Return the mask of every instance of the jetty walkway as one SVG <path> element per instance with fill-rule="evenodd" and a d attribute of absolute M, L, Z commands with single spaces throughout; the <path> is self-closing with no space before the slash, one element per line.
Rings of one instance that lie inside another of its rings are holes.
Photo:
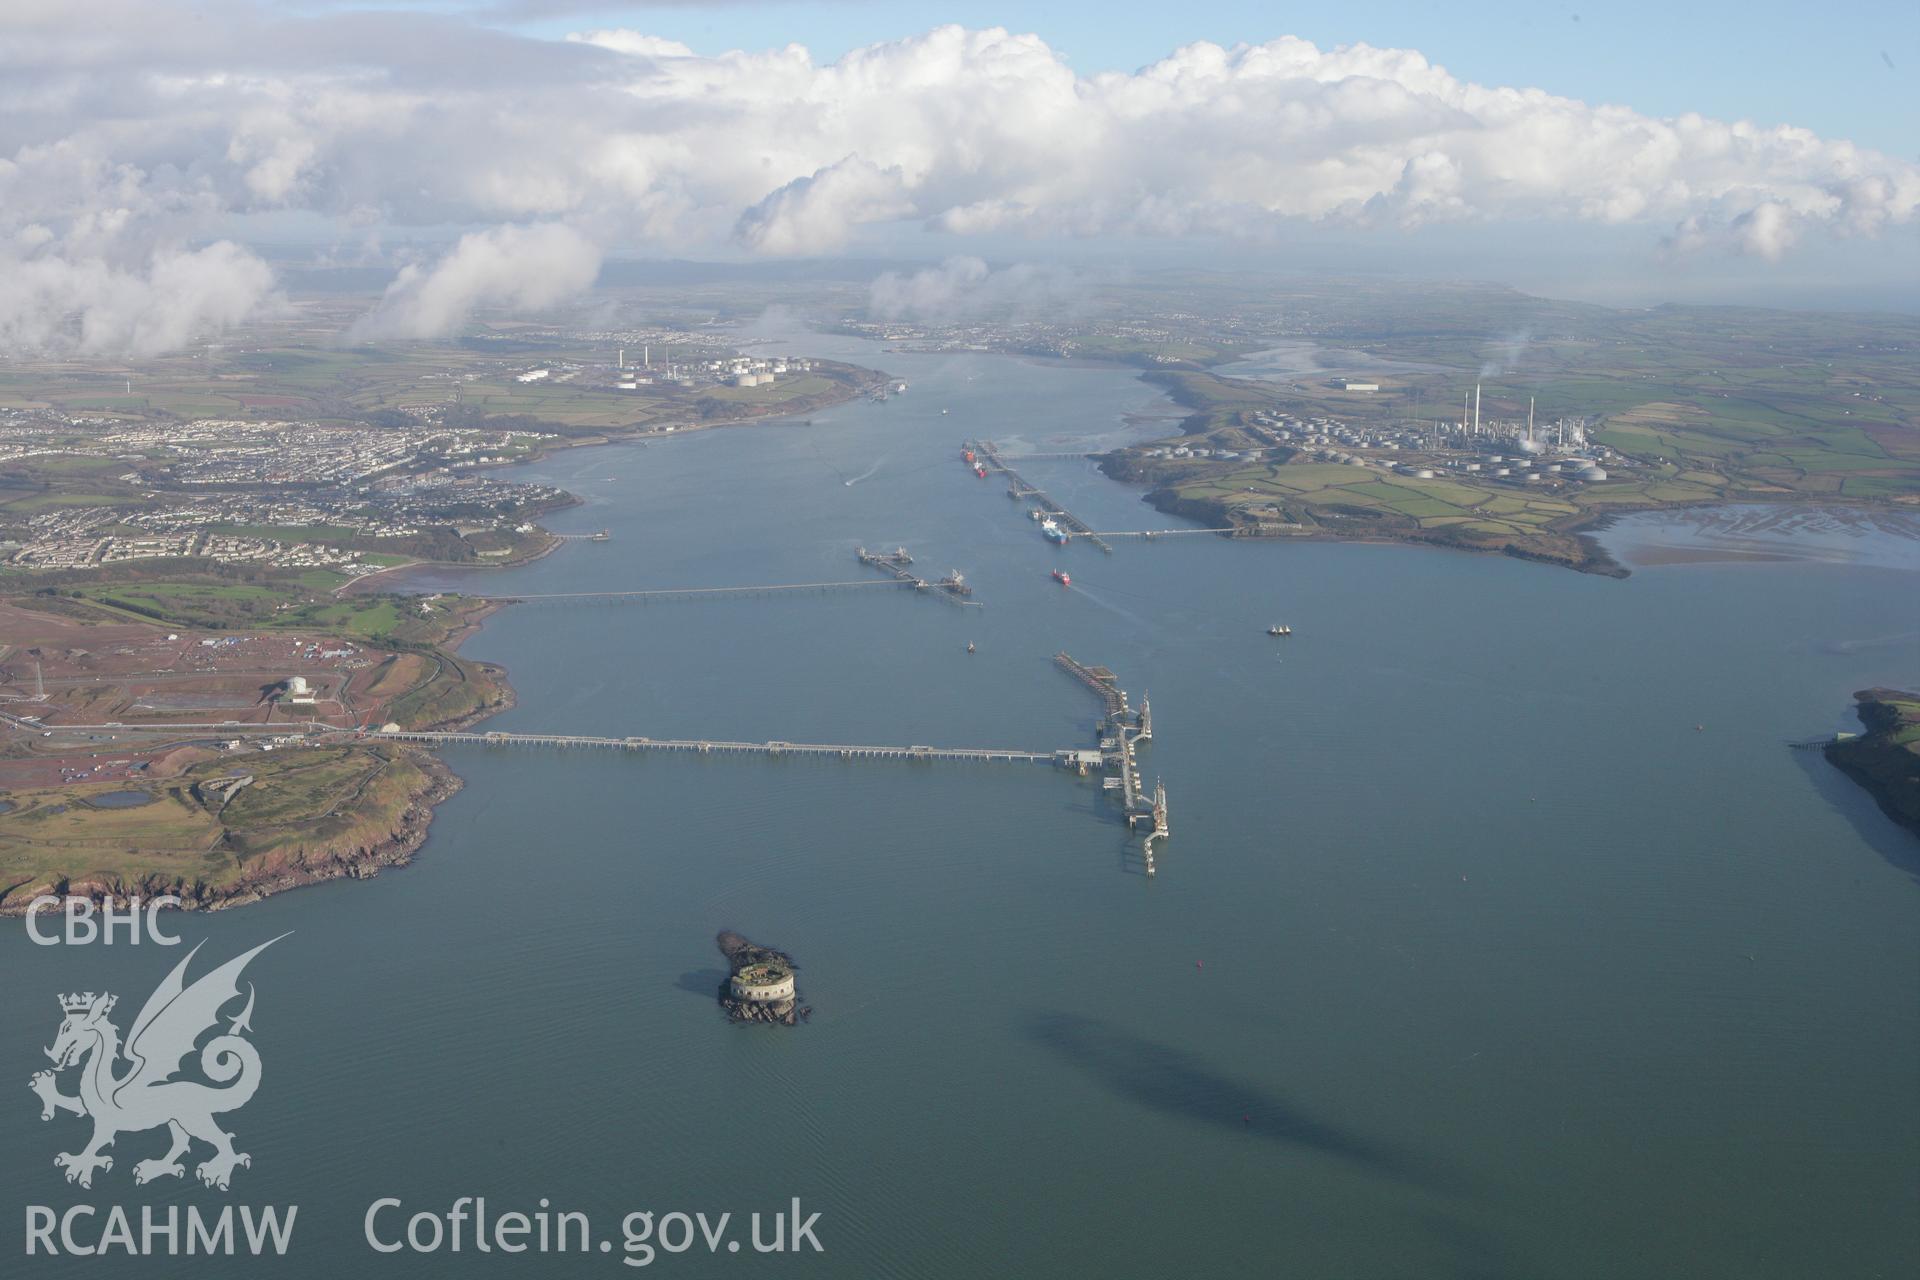
<path fill-rule="evenodd" d="M 1071 766 L 1078 753 L 1072 750 L 1045 751 L 999 748 L 953 748 L 924 745 L 897 746 L 862 744 L 797 743 L 782 741 L 752 742 L 486 731 L 387 730 L 368 730 L 366 738 L 404 741 L 433 745 L 459 744 L 504 747 L 588 748 L 635 751 L 778 756 L 798 756 L 919 761 L 1036 764 Z"/>
<path fill-rule="evenodd" d="M 595 602 L 611 603 L 707 597 L 741 596 L 899 587 L 917 584 L 904 581 L 867 580 L 713 587 L 662 588 L 658 589 L 501 594 L 470 593 L 470 598 L 502 602 L 537 604 Z"/>

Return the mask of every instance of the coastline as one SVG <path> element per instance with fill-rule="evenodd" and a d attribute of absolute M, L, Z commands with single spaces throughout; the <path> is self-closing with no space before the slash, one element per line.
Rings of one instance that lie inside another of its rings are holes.
<path fill-rule="evenodd" d="M 1687 514 L 1746 507 L 1912 517 L 1916 507 L 1905 503 L 1786 493 L 1758 493 L 1698 502 L 1670 503 L 1621 502 L 1586 512 L 1551 531 L 1581 548 L 1579 554 L 1558 554 L 1550 547 L 1535 547 L 1513 541 L 1479 543 L 1438 533 L 1399 532 L 1387 526 L 1347 532 L 1321 527 L 1305 527 L 1267 535 L 1247 529 L 1232 536 L 1269 541 L 1300 541 L 1392 544 L 1504 556 L 1616 579 L 1630 578 L 1635 568 L 1606 546 L 1601 536 L 1625 518 L 1652 513 Z M 1230 523 L 1229 507 L 1211 499 L 1185 499 L 1168 486 L 1157 485 L 1133 472 L 1126 450 L 1093 455 L 1102 474 L 1116 482 L 1144 488 L 1140 499 L 1158 512 L 1208 524 Z M 1759 563 L 1792 560 L 1792 556 L 1759 550 L 1744 554 L 1725 551 L 1697 557 L 1701 559 L 1749 561 Z"/>
<path fill-rule="evenodd" d="M 189 896 L 182 909 L 223 909 L 259 900 L 270 895 L 338 878 L 368 879 L 383 869 L 408 865 L 426 843 L 437 806 L 461 790 L 465 780 L 428 748 L 407 748 L 436 781 L 413 797 L 390 838 L 340 856 L 302 862 L 263 879 L 247 878 L 229 890 L 203 898 Z M 714 429 L 776 425 L 804 413 L 845 403 L 890 380 L 884 372 L 861 369 L 864 375 L 836 385 L 839 393 L 821 403 L 788 411 L 679 426 L 671 432 L 602 436 L 569 441 L 562 447 L 571 449 L 662 440 Z M 339 594 L 358 594 L 363 584 L 416 569 L 489 571 L 522 566 L 552 555 L 568 540 L 542 528 L 546 543 L 529 555 L 494 563 L 462 564 L 417 561 L 362 576 L 343 586 Z M 479 667 L 491 677 L 495 697 L 473 711 L 420 726 L 429 729 L 458 730 L 468 728 L 518 705 L 517 695 L 505 666 L 480 662 Z M 488 600 L 439 646 L 450 657 L 496 613 L 512 601 Z M 545 450 L 506 465 L 518 468 L 544 459 L 554 451 Z M 561 510 L 584 504 L 577 496 Z"/>
<path fill-rule="evenodd" d="M 1382 364 L 1464 375 L 1464 370 L 1433 364 L 1412 365 L 1363 352 L 1334 352 L 1320 341 L 1303 339 L 1221 360 L 1141 369 L 1139 380 L 1160 387 L 1170 401 L 1188 410 L 1174 435 L 1093 455 L 1101 472 L 1111 479 L 1144 487 L 1143 500 L 1156 511 L 1213 526 L 1237 526 L 1234 536 L 1321 541 L 1381 542 L 1498 554 L 1617 579 L 1632 576 L 1631 562 L 1608 547 L 1600 537 L 1622 517 L 1647 513 L 1701 511 L 1737 506 L 1783 506 L 1864 513 L 1914 514 L 1920 498 L 1806 490 L 1748 480 L 1749 489 L 1729 482 L 1713 495 L 1673 496 L 1615 490 L 1608 501 L 1569 503 L 1579 509 L 1516 527 L 1475 529 L 1469 517 L 1430 525 L 1388 504 L 1343 500 L 1337 485 L 1312 486 L 1313 500 L 1268 496 L 1274 514 L 1263 517 L 1249 510 L 1238 489 L 1240 462 L 1230 467 L 1170 467 L 1147 456 L 1146 449 L 1178 439 L 1192 446 L 1207 445 L 1241 451 L 1259 444 L 1248 437 L 1249 414 L 1257 407 L 1272 408 L 1279 400 L 1254 406 L 1233 390 L 1242 386 L 1262 391 L 1269 378 L 1234 367 L 1291 348 L 1312 356 L 1315 376 L 1344 365 L 1317 358 L 1326 354 L 1361 355 L 1369 367 Z M 1303 451 L 1294 448 L 1270 467 L 1283 467 Z M 1336 413 L 1340 410 L 1318 400 L 1309 402 L 1317 412 Z"/>
<path fill-rule="evenodd" d="M 1889 820 L 1920 837 L 1920 749 L 1920 739 L 1906 736 L 1920 733 L 1920 693 L 1878 687 L 1855 692 L 1855 710 L 1866 732 L 1824 745 L 1824 758 L 1869 794 Z"/>
<path fill-rule="evenodd" d="M 337 878 L 368 879 L 387 868 L 408 866 L 427 841 L 437 807 L 465 787 L 464 780 L 441 758 L 425 747 L 406 748 L 411 756 L 420 759 L 434 783 L 412 797 L 391 837 L 366 847 L 314 861 L 302 860 L 265 878 L 249 877 L 218 893 L 183 894 L 183 909 L 222 910 L 258 901 L 268 896 Z M 427 729 L 458 730 L 469 728 L 519 705 L 507 668 L 493 662 L 477 664 L 492 677 L 496 698 L 470 712 L 420 726 Z M 419 561 L 391 567 L 353 580 L 341 592 L 352 595 L 361 584 L 414 569 L 490 571 L 526 565 L 556 553 L 568 540 L 547 532 L 545 544 L 532 554 L 509 561 L 472 565 Z M 467 617 L 440 647 L 450 658 L 497 613 L 512 601 L 489 600 Z M 674 435 L 715 428 L 772 424 L 792 414 L 758 416 L 679 429 Z M 639 436 L 575 442 L 566 447 L 577 448 L 632 442 Z M 509 465 L 522 467 L 549 455 L 542 453 Z M 25 910 L 0 904 L 0 916 Z M 854 398 L 860 392 L 853 388 L 835 404 Z"/>
<path fill-rule="evenodd" d="M 1495 554 L 1611 578 L 1627 578 L 1632 571 L 1616 559 L 1596 537 L 1613 518 L 1639 510 L 1677 510 L 1682 508 L 1653 506 L 1598 512 L 1556 532 L 1573 545 L 1560 553 L 1550 546 L 1536 547 L 1512 540 L 1481 543 L 1436 532 L 1402 532 L 1379 526 L 1348 532 L 1317 526 L 1305 526 L 1278 533 L 1259 533 L 1249 526 L 1231 536 L 1274 542 L 1300 541 L 1403 545 L 1480 554 Z M 1133 474 L 1124 449 L 1097 456 L 1099 471 L 1112 481 L 1144 488 L 1140 499 L 1159 513 L 1210 525 L 1233 523 L 1230 507 L 1212 500 L 1183 498 L 1171 488 Z"/>
<path fill-rule="evenodd" d="M 484 563 L 460 563 L 443 561 L 417 560 L 391 566 L 351 579 L 335 590 L 334 595 L 347 596 L 370 593 L 359 590 L 362 585 L 390 575 L 425 568 L 447 571 L 467 570 L 486 571 L 517 567 L 532 563 L 554 553 L 567 540 L 548 532 L 543 545 L 529 554 L 516 558 Z"/>
<path fill-rule="evenodd" d="M 266 874 L 248 874 L 231 886 L 214 893 L 182 894 L 193 906 L 208 910 L 220 910 L 248 904 L 282 892 L 341 878 L 369 879 L 385 868 L 408 865 L 427 839 L 436 807 L 464 788 L 464 781 L 446 763 L 427 751 L 410 752 L 431 781 L 427 787 L 412 795 L 394 830 L 383 840 L 326 855 L 317 859 L 301 856 L 288 863 L 271 867 Z"/>
<path fill-rule="evenodd" d="M 336 879 L 370 879 L 385 869 L 409 865 L 428 841 L 437 807 L 464 788 L 464 780 L 429 747 L 395 747 L 421 774 L 420 784 L 407 792 L 385 834 L 311 849 L 302 844 L 285 853 L 275 851 L 225 885 L 156 874 L 132 878 L 87 873 L 44 883 L 20 883 L 0 888 L 0 917 L 23 915 L 33 898 L 42 894 L 87 898 L 97 903 L 123 903 L 130 897 L 179 896 L 182 910 L 227 910 L 278 894 Z M 462 661 L 459 648 L 510 600 L 485 600 L 436 647 L 445 659 L 484 677 L 482 702 L 471 710 L 423 723 L 420 728 L 447 730 L 466 729 L 518 705 L 507 668 L 495 663 Z M 664 439 L 711 429 L 774 425 L 814 409 L 848 402 L 887 377 L 869 370 L 867 377 L 839 385 L 841 393 L 826 402 L 790 411 L 687 425 L 673 431 L 631 436 L 602 436 L 568 442 L 566 449 Z M 392 566 L 350 580 L 335 591 L 337 595 L 373 594 L 390 576 L 420 569 L 488 571 L 523 566 L 555 553 L 568 540 L 543 529 L 543 543 L 528 554 L 492 562 L 460 564 L 420 560 Z M 517 468 L 542 459 L 554 451 L 544 451 L 506 465 Z M 554 511 L 582 505 L 577 496 Z"/>
<path fill-rule="evenodd" d="M 406 748 L 429 776 L 428 783 L 410 795 L 389 836 L 263 868 L 217 890 L 197 885 L 185 896 L 187 909 L 225 909 L 327 879 L 371 877 L 386 867 L 407 865 L 426 842 L 436 807 L 461 789 L 464 781 L 429 748 Z M 1542 552 L 1518 545 L 1478 545 L 1457 539 L 1378 528 L 1348 532 L 1320 526 L 1272 535 L 1241 533 L 1268 541 L 1287 540 L 1411 545 L 1444 550 L 1489 552 L 1621 579 L 1630 572 L 1601 542 L 1599 536 L 1624 517 L 1650 511 L 1708 510 L 1735 504 L 1718 502 L 1679 504 L 1627 504 L 1586 512 L 1559 532 L 1580 545 L 1579 557 Z M 543 529 L 541 543 L 526 554 L 510 559 L 457 563 L 421 560 L 388 567 L 341 584 L 336 594 L 373 594 L 409 570 L 478 571 L 524 566 L 554 553 L 566 539 Z M 606 444 L 631 444 L 726 427 L 784 425 L 806 410 L 687 425 L 674 431 L 571 439 L 503 466 L 502 471 L 554 456 L 561 450 Z M 509 671 L 495 663 L 461 664 L 485 674 L 486 698 L 470 710 L 411 727 L 462 730 L 518 705 Z M 437 646 L 449 660 L 509 599 L 482 599 Z M 1157 510 L 1188 519 L 1208 520 L 1209 500 L 1182 498 L 1169 488 L 1146 488 L 1138 496 Z M 1128 473 L 1128 449 L 1095 456 L 1103 476 L 1141 491 L 1144 481 Z M 1753 504 L 1871 510 L 1887 504 L 1851 502 L 1810 502 L 1794 494 L 1750 498 Z M 73 888 L 110 895 L 126 891 L 123 886 L 95 880 L 76 880 Z M 861 392 L 845 384 L 835 403 L 845 403 Z M 0 914 L 18 913 L 0 898 Z M 581 504 L 577 498 L 552 510 Z"/>
<path fill-rule="evenodd" d="M 847 403 L 892 380 L 889 374 L 859 366 L 846 366 L 867 375 L 836 384 L 837 393 L 825 393 L 804 407 L 735 418 L 677 424 L 668 429 L 625 433 L 619 428 L 612 428 L 606 433 L 577 437 L 564 437 L 526 456 L 486 469 L 508 471 L 547 459 L 560 452 L 623 444 L 646 444 L 719 429 L 778 425 L 799 415 Z M 553 554 L 567 539 L 542 528 L 546 544 L 527 555 L 483 563 L 458 563 L 422 559 L 391 566 L 350 580 L 335 591 L 340 595 L 363 594 L 362 586 L 394 574 L 425 568 L 447 571 L 484 571 L 524 566 Z M 538 518 L 585 504 L 583 499 L 571 494 L 573 500 L 540 513 Z"/>
<path fill-rule="evenodd" d="M 171 894 L 181 899 L 180 910 L 221 910 L 252 903 L 281 892 L 337 879 L 368 879 L 387 868 L 407 865 L 427 839 L 435 808 L 463 788 L 465 782 L 443 761 L 425 750 L 407 749 L 403 758 L 419 770 L 422 784 L 408 790 L 385 835 L 312 848 L 303 844 L 261 855 L 256 866 L 245 868 L 233 881 L 216 885 L 200 879 L 151 874 L 132 879 L 91 873 L 40 883 L 8 885 L 0 902 L 0 917 L 22 917 L 35 898 L 45 895 L 119 904 Z"/>
<path fill-rule="evenodd" d="M 99 904 L 172 895 L 181 899 L 180 910 L 223 910 L 252 903 L 283 892 L 336 879 L 368 879 L 386 869 L 408 865 L 426 843 L 437 808 L 466 785 L 452 767 L 428 748 L 394 743 L 375 746 L 374 753 L 389 753 L 382 773 L 398 762 L 415 774 L 403 794 L 380 797 L 374 816 L 330 838 L 321 834 L 297 838 L 250 858 L 233 847 L 237 831 L 221 839 L 214 849 L 239 861 L 239 872 L 231 881 L 219 882 L 160 872 L 132 876 L 94 870 L 0 884 L 0 917 L 23 916 L 32 900 L 43 895 L 84 898 Z M 465 728 L 516 706 L 517 696 L 503 665 L 459 658 L 458 650 L 503 604 L 485 600 L 473 606 L 435 648 L 441 660 L 456 667 L 460 683 L 475 687 L 478 704 L 465 711 L 423 722 L 419 727 L 452 730 Z M 171 776 L 153 789 L 157 793 L 198 794 L 185 779 Z M 342 731 L 315 745 L 353 748 L 359 745 Z M 550 554 L 563 540 L 551 537 L 538 554 Z"/>

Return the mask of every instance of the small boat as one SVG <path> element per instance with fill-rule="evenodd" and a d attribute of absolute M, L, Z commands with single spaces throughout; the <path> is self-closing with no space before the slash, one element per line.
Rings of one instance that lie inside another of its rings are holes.
<path fill-rule="evenodd" d="M 966 646 L 966 652 L 970 654 L 975 652 L 975 645 L 973 642 L 969 641 Z"/>
<path fill-rule="evenodd" d="M 1051 577 L 1057 582 L 1063 586 L 1070 586 L 1071 582 L 1070 575 L 1063 571 L 1056 569 L 1051 572 Z"/>
<path fill-rule="evenodd" d="M 988 474 L 986 467 L 982 464 L 976 464 L 974 468 L 976 476 L 982 479 L 987 478 Z"/>
<path fill-rule="evenodd" d="M 1070 535 L 1059 526 L 1055 520 L 1048 518 L 1041 522 L 1041 531 L 1044 537 L 1051 542 L 1063 545 L 1068 541 Z"/>
<path fill-rule="evenodd" d="M 1267 635 L 1276 637 L 1292 635 L 1292 630 L 1290 626 L 1277 624 L 1267 628 Z"/>

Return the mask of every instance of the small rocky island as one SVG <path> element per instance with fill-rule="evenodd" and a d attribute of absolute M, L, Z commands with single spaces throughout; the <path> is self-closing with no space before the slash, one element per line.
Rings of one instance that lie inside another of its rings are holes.
<path fill-rule="evenodd" d="M 1826 758 L 1869 792 L 1889 818 L 1920 835 L 1920 693 L 1881 688 L 1856 692 L 1857 712 L 1865 728 L 1864 734 L 1844 736 L 1825 747 Z"/>
<path fill-rule="evenodd" d="M 718 990 L 720 1004 L 734 1021 L 780 1023 L 791 1026 L 812 1012 L 799 1004 L 794 975 L 796 967 L 790 957 L 781 952 L 760 946 L 733 931 L 721 931 L 715 941 L 730 965 L 730 977 Z"/>

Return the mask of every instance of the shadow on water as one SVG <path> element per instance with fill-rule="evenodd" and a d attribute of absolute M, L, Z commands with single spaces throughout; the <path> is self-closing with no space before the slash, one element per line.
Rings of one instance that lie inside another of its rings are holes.
<path fill-rule="evenodd" d="M 1509 1246 L 1480 1229 L 1440 1215 L 1416 1213 L 1411 1221 L 1429 1233 L 1428 1256 L 1420 1274 L 1433 1280 L 1444 1276 L 1455 1280 L 1522 1280 L 1540 1275 L 1539 1268 L 1522 1264 Z"/>
<path fill-rule="evenodd" d="M 706 969 L 684 972 L 675 983 L 677 989 L 699 995 L 710 1001 L 716 1000 L 722 985 L 727 982 L 729 975 L 727 971 L 716 969 Z"/>
<path fill-rule="evenodd" d="M 1920 835 L 1906 830 L 1883 812 L 1871 794 L 1827 759 L 1823 750 L 1797 750 L 1792 753 L 1819 795 L 1830 807 L 1848 820 L 1862 839 L 1893 866 L 1920 884 Z"/>
<path fill-rule="evenodd" d="M 1401 1154 L 1341 1128 L 1312 1118 L 1274 1090 L 1219 1072 L 1188 1050 L 1135 1035 L 1104 1020 L 1053 1011 L 1031 1015 L 1024 1031 L 1028 1038 L 1046 1047 L 1111 1092 L 1152 1109 L 1276 1143 L 1305 1148 L 1356 1163 L 1374 1173 L 1411 1184 L 1431 1186 L 1436 1176 Z"/>

